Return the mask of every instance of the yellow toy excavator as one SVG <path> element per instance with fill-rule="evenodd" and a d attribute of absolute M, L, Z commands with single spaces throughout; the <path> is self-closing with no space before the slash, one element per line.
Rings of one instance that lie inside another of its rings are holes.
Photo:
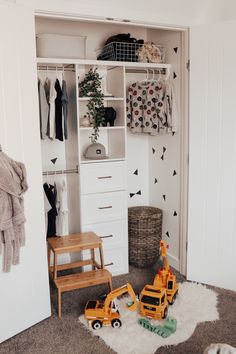
<path fill-rule="evenodd" d="M 104 326 L 108 326 L 110 325 L 115 328 L 119 328 L 121 325 L 120 316 L 119 312 L 114 304 L 114 299 L 126 293 L 128 293 L 132 300 L 132 302 L 127 304 L 127 308 L 132 311 L 137 311 L 137 301 L 136 296 L 132 287 L 131 284 L 128 283 L 123 286 L 114 290 L 109 293 L 104 301 L 95 300 L 91 300 L 86 304 L 84 316 L 89 322 L 92 326 L 93 329 L 98 329 Z"/>
<path fill-rule="evenodd" d="M 168 303 L 172 305 L 174 302 L 178 292 L 178 285 L 176 281 L 176 277 L 171 271 L 169 267 L 169 264 L 167 256 L 167 247 L 164 241 L 162 240 L 161 239 L 160 245 L 161 255 L 164 261 L 163 267 L 162 267 L 156 275 L 154 279 L 153 286 L 156 288 L 165 288 L 166 290 Z"/>

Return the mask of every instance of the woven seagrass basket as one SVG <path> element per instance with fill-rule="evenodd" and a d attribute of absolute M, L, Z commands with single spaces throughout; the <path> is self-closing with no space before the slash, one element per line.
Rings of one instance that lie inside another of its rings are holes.
<path fill-rule="evenodd" d="M 146 268 L 151 266 L 155 264 L 159 256 L 159 252 L 160 242 L 162 235 L 162 210 L 154 207 L 142 206 L 137 207 L 130 207 L 128 210 L 128 224 L 129 246 L 129 263 L 139 268 Z"/>

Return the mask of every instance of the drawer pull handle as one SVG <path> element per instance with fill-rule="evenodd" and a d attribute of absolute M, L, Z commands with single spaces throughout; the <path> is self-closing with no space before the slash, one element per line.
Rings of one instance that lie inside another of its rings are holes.
<path fill-rule="evenodd" d="M 108 266 L 114 265 L 114 263 L 112 262 L 109 263 L 104 265 L 105 267 Z"/>
<path fill-rule="evenodd" d="M 111 206 L 106 206 L 102 207 L 98 207 L 98 209 L 111 209 L 113 207 Z"/>
<path fill-rule="evenodd" d="M 113 236 L 111 233 L 110 235 L 102 236 L 100 236 L 101 239 L 108 238 L 114 237 Z"/>
<path fill-rule="evenodd" d="M 113 177 L 111 176 L 101 176 L 97 177 L 97 179 L 109 179 Z"/>

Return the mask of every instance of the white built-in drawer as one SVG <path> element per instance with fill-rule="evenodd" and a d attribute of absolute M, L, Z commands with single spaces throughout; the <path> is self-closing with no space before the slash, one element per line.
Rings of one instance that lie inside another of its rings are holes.
<path fill-rule="evenodd" d="M 91 231 L 96 233 L 103 241 L 103 248 L 106 249 L 114 248 L 118 247 L 127 246 L 128 242 L 128 238 L 127 219 L 125 220 L 121 220 L 104 223 L 91 224 L 87 225 L 82 225 L 81 229 L 83 233 L 84 232 Z"/>
<path fill-rule="evenodd" d="M 122 191 L 117 192 L 103 193 L 98 194 L 82 195 L 81 198 L 81 218 L 83 225 L 88 224 L 104 222 L 107 222 L 120 219 L 127 219 L 127 203 L 126 192 Z"/>
<path fill-rule="evenodd" d="M 104 267 L 111 272 L 113 276 L 128 273 L 129 269 L 128 264 L 128 247 L 124 248 L 119 248 L 111 250 L 104 250 Z"/>
<path fill-rule="evenodd" d="M 124 274 L 128 273 L 129 269 L 128 268 L 128 247 L 119 247 L 121 248 L 111 249 L 105 249 L 103 250 L 104 258 L 104 267 L 111 272 L 113 276 L 116 275 Z M 82 256 L 83 260 L 91 259 L 91 255 L 89 250 L 84 250 Z M 98 249 L 96 249 L 95 252 L 95 257 L 98 263 L 100 264 L 100 257 Z M 83 267 L 83 271 L 90 271 L 92 268 L 90 264 L 89 266 L 85 266 Z"/>
<path fill-rule="evenodd" d="M 85 164 L 81 164 L 80 169 L 80 178 L 81 194 L 87 194 L 105 192 L 120 190 L 126 190 L 126 166 L 125 162 L 119 162 L 109 162 L 101 163 Z"/>

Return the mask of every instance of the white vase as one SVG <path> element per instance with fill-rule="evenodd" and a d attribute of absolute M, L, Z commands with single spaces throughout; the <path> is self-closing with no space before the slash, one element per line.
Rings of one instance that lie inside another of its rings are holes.
<path fill-rule="evenodd" d="M 83 127 L 90 127 L 90 120 L 88 116 L 84 116 L 84 117 L 80 119 L 80 126 Z"/>

